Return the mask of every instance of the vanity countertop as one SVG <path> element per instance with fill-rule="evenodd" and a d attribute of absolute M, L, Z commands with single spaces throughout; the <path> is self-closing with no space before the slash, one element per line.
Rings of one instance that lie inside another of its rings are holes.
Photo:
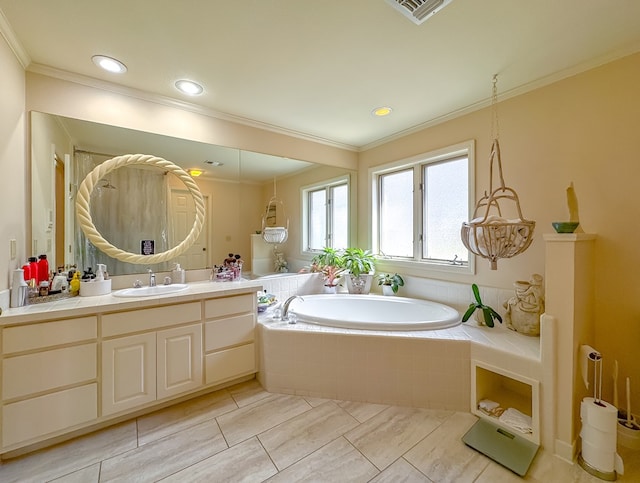
<path fill-rule="evenodd" d="M 191 282 L 187 290 L 163 295 L 129 298 L 116 297 L 111 294 L 88 297 L 75 296 L 44 303 L 33 304 L 22 307 L 5 309 L 0 316 L 0 326 L 30 323 L 57 318 L 70 317 L 76 317 L 116 311 L 138 309 L 155 306 L 197 301 L 208 298 L 237 295 L 238 294 L 261 291 L 263 283 L 258 280 L 245 280 L 229 282 L 213 282 L 209 281 Z"/>

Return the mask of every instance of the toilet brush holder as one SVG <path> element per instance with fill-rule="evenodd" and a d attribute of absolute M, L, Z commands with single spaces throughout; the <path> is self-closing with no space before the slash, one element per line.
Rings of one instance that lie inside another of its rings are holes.
<path fill-rule="evenodd" d="M 640 450 L 640 424 L 638 424 L 638 419 L 637 415 L 632 415 L 632 419 L 630 423 L 627 419 L 618 419 L 617 434 L 617 442 L 626 448 L 636 450 Z"/>

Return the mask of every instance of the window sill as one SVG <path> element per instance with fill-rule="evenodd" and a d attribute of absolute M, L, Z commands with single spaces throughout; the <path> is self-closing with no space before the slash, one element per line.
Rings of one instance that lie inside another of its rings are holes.
<path fill-rule="evenodd" d="M 445 274 L 460 275 L 471 275 L 475 274 L 475 266 L 473 256 L 469 263 L 462 265 L 445 263 L 440 263 L 420 262 L 412 260 L 405 260 L 389 258 L 379 258 L 375 261 L 378 272 L 390 272 L 394 273 L 400 271 L 419 276 L 427 277 L 431 276 L 435 278 L 439 275 Z"/>

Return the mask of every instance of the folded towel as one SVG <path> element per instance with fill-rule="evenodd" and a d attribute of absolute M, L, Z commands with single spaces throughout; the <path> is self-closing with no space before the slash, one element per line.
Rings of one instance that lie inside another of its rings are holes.
<path fill-rule="evenodd" d="M 499 407 L 499 403 L 496 402 L 491 400 L 485 399 L 484 399 L 478 402 L 478 408 L 489 412 Z"/>
<path fill-rule="evenodd" d="M 531 416 L 529 416 L 513 408 L 509 408 L 504 411 L 500 417 L 498 418 L 500 422 L 513 428 L 525 434 L 532 434 L 532 420 Z"/>

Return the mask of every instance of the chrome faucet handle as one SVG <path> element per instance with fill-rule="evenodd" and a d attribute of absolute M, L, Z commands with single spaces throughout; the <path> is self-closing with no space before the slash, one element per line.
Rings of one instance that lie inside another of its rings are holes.
<path fill-rule="evenodd" d="M 164 285 L 169 285 L 173 282 L 172 281 L 171 277 L 167 276 L 165 276 L 163 281 Z"/>

